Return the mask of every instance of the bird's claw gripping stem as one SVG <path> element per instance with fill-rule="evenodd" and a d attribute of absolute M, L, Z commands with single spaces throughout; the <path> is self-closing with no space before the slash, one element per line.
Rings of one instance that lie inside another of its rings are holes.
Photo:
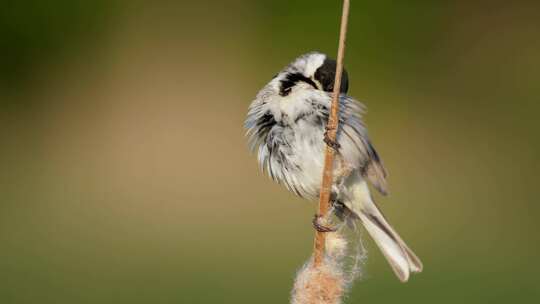
<path fill-rule="evenodd" d="M 319 232 L 327 233 L 328 232 L 333 232 L 337 231 L 337 229 L 333 227 L 328 227 L 321 223 L 322 216 L 317 214 L 315 214 L 315 215 L 312 222 L 315 229 L 316 230 Z"/>
<path fill-rule="evenodd" d="M 336 151 L 338 151 L 340 148 L 340 144 L 335 140 L 330 139 L 328 132 L 331 130 L 328 128 L 326 128 L 326 130 L 324 134 L 324 141 L 328 146 Z"/>

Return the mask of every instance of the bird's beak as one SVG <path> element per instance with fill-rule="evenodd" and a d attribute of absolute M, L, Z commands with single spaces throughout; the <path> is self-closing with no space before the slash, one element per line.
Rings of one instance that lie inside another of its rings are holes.
<path fill-rule="evenodd" d="M 317 80 L 313 78 L 315 77 L 311 77 L 311 79 L 316 85 L 319 90 L 323 91 L 323 87 L 321 83 Z"/>

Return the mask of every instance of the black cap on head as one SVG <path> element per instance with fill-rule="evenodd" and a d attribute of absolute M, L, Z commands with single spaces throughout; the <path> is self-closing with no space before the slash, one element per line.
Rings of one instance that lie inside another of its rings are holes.
<path fill-rule="evenodd" d="M 333 92 L 335 78 L 335 74 L 337 63 L 334 59 L 326 58 L 321 66 L 316 71 L 314 76 L 317 81 L 322 85 L 322 89 L 327 92 Z M 341 84 L 340 93 L 346 94 L 348 90 L 348 76 L 347 72 L 344 68 L 343 70 Z"/>

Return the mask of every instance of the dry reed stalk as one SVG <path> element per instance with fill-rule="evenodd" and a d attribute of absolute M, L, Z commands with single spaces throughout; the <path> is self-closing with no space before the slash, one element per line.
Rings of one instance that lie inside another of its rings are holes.
<path fill-rule="evenodd" d="M 292 293 L 291 304 L 340 304 L 348 282 L 344 271 L 344 258 L 348 244 L 339 231 L 331 233 L 316 231 L 314 243 L 314 252 L 312 257 L 297 274 Z M 333 96 L 327 128 L 327 136 L 331 141 L 335 141 L 338 128 L 339 99 L 341 84 L 349 10 L 349 0 L 344 0 L 342 11 L 339 41 Z M 318 215 L 322 219 L 326 219 L 330 208 L 330 195 L 333 182 L 333 175 L 334 149 L 327 145 L 325 153 L 325 159 L 320 194 Z"/>
<path fill-rule="evenodd" d="M 343 4 L 340 31 L 336 69 L 333 96 L 327 128 L 328 137 L 331 141 L 335 141 L 338 127 L 339 99 L 343 66 L 349 12 L 350 0 L 344 0 Z M 327 145 L 326 149 L 324 166 L 320 194 L 318 215 L 325 219 L 330 207 L 330 197 L 333 180 L 333 175 L 334 149 Z M 325 232 L 316 231 L 314 246 L 314 267 L 320 266 L 324 256 L 325 246 Z"/>

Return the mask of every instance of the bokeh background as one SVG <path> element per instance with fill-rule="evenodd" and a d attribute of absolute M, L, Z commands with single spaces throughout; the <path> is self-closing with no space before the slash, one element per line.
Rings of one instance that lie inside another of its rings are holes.
<path fill-rule="evenodd" d="M 340 1 L 131 1 L 109 0 L 79 1 L 2 1 L 0 21 L 0 304 L 56 303 L 287 303 L 295 272 L 308 257 L 312 249 L 314 204 L 294 197 L 262 174 L 247 149 L 242 126 L 247 107 L 258 90 L 278 71 L 298 55 L 315 49 L 335 55 L 340 11 Z M 391 196 L 377 198 L 389 219 L 425 263 L 425 272 L 405 284 L 399 283 L 377 249 L 368 241 L 370 255 L 363 279 L 355 283 L 346 303 L 536 303 L 540 297 L 538 282 L 540 247 L 538 156 L 540 152 L 538 113 L 540 109 L 540 5 L 538 1 L 352 1 L 346 65 L 351 79 L 351 94 L 369 107 L 367 122 L 373 139 L 390 173 Z"/>

